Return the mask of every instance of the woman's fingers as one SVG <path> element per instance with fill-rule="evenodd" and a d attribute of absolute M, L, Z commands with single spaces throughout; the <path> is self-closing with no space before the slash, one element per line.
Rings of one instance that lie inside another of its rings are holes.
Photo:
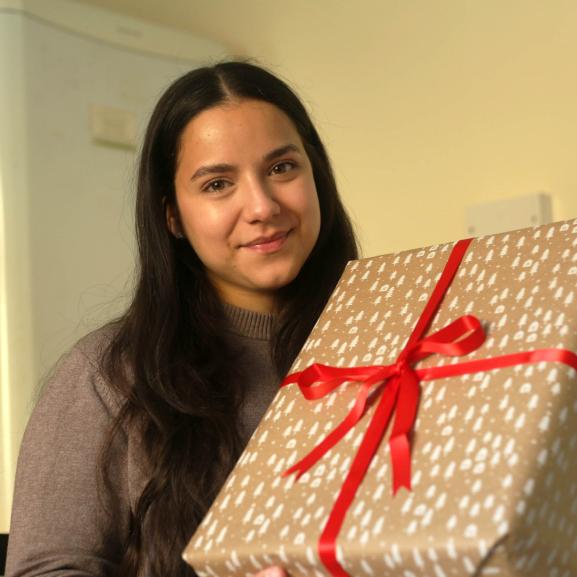
<path fill-rule="evenodd" d="M 254 575 L 254 577 L 289 577 L 286 571 L 282 567 L 278 566 L 271 566 L 261 571 Z"/>

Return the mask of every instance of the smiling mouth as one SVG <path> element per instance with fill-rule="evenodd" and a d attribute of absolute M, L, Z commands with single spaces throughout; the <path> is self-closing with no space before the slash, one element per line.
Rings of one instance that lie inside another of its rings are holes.
<path fill-rule="evenodd" d="M 292 229 L 286 231 L 280 232 L 269 237 L 260 237 L 242 247 L 252 251 L 263 253 L 269 253 L 278 251 L 284 244 L 292 231 Z"/>

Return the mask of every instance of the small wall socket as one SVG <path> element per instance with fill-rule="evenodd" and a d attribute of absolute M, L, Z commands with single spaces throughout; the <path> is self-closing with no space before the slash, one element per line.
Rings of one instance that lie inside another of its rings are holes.
<path fill-rule="evenodd" d="M 136 148 L 136 118 L 134 113 L 128 110 L 98 105 L 92 105 L 90 108 L 90 128 L 92 139 L 96 142 L 113 146 L 134 149 Z"/>
<path fill-rule="evenodd" d="M 478 236 L 497 233 L 545 224 L 552 222 L 552 211 L 551 196 L 546 193 L 535 193 L 527 195 L 472 205 L 466 208 L 466 225 L 467 235 Z"/>

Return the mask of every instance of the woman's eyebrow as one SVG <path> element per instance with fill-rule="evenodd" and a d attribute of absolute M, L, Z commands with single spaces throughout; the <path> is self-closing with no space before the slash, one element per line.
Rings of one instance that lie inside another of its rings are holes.
<path fill-rule="evenodd" d="M 211 174 L 222 174 L 234 171 L 236 166 L 229 164 L 220 163 L 218 164 L 200 166 L 191 177 L 191 182 L 203 176 Z M 301 153 L 301 150 L 294 144 L 290 143 L 277 148 L 266 154 L 263 158 L 264 162 L 268 162 L 283 155 L 289 152 Z"/>
<path fill-rule="evenodd" d="M 291 143 L 290 144 L 284 145 L 280 147 L 275 149 L 268 153 L 263 157 L 264 161 L 268 162 L 285 154 L 289 152 L 295 152 L 300 153 L 301 151 L 297 145 Z"/>
<path fill-rule="evenodd" d="M 222 174 L 227 173 L 233 171 L 235 167 L 229 164 L 215 164 L 213 165 L 208 165 L 202 166 L 195 171 L 191 178 L 191 181 L 206 175 L 211 174 Z"/>

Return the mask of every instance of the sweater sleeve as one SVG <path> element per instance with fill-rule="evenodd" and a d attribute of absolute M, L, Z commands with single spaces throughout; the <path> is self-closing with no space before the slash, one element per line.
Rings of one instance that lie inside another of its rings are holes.
<path fill-rule="evenodd" d="M 96 368 L 78 344 L 61 362 L 47 384 L 27 426 L 18 461 L 7 558 L 6 577 L 62 577 L 115 576 L 128 532 L 129 505 L 127 475 L 127 439 L 122 435 L 117 435 L 112 450 L 110 482 L 104 485 L 98 481 L 97 464 L 104 437 L 108 431 L 116 410 L 109 391 Z"/>

